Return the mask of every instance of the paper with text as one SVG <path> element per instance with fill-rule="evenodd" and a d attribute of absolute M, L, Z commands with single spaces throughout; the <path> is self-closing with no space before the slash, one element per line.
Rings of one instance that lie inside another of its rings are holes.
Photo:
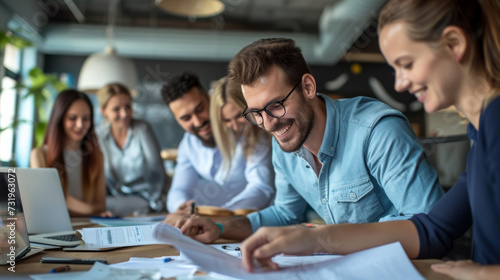
<path fill-rule="evenodd" d="M 85 228 L 81 230 L 82 238 L 87 247 L 92 247 L 101 248 L 112 247 L 135 246 L 139 245 L 160 244 L 153 236 L 153 230 L 155 225 L 142 225 L 138 226 L 110 227 Z"/>
<path fill-rule="evenodd" d="M 241 279 L 345 279 L 395 279 L 420 280 L 424 279 L 413 266 L 399 243 L 394 243 L 370 249 L 325 261 L 285 267 L 278 271 L 266 272 L 259 270 L 253 273 L 246 272 L 239 258 L 225 253 L 211 246 L 203 244 L 181 234 L 178 229 L 163 223 L 155 225 L 153 234 L 156 239 L 165 243 L 171 244 L 181 251 L 181 255 L 188 258 L 195 264 L 205 270 Z"/>

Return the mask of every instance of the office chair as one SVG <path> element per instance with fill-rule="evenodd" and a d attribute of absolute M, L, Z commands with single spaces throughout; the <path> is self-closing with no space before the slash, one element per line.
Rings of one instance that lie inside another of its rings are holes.
<path fill-rule="evenodd" d="M 437 170 L 439 181 L 445 191 L 452 187 L 459 179 L 461 173 L 465 171 L 467 153 L 470 149 L 471 144 L 470 140 L 466 134 L 459 135 L 440 137 L 433 137 L 421 138 L 420 141 L 424 149 L 428 162 Z"/>

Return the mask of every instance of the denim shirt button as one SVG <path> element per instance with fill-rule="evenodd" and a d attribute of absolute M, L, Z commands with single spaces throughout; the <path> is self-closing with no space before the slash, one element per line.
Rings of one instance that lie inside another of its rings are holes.
<path fill-rule="evenodd" d="M 330 148 L 330 152 L 331 150 L 333 153 L 334 147 L 332 145 Z"/>
<path fill-rule="evenodd" d="M 326 204 L 327 201 L 326 198 L 323 198 L 322 201 L 323 204 Z"/>
<path fill-rule="evenodd" d="M 352 192 L 349 194 L 349 199 L 353 200 L 357 198 L 357 197 L 356 193 Z"/>

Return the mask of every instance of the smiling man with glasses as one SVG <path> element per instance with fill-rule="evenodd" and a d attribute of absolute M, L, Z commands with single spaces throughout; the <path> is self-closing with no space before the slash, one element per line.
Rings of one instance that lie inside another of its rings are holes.
<path fill-rule="evenodd" d="M 334 100 L 316 92 L 316 82 L 300 50 L 292 39 L 261 39 L 244 48 L 234 57 L 229 66 L 229 77 L 242 87 L 243 94 L 248 106 L 243 114 L 251 123 L 260 127 L 273 135 L 273 164 L 276 174 L 275 184 L 277 192 L 274 205 L 244 217 L 230 219 L 217 224 L 203 218 L 191 216 L 180 229 L 187 233 L 193 226 L 201 230 L 192 238 L 209 243 L 220 237 L 231 239 L 243 239 L 262 226 L 284 226 L 303 222 L 307 203 L 320 215 L 327 224 L 354 223 L 367 223 L 398 219 L 406 219 L 417 213 L 428 212 L 443 194 L 438 182 L 436 172 L 425 159 L 424 152 L 404 115 L 379 101 L 366 97 L 338 100 Z"/>
<path fill-rule="evenodd" d="M 295 90 L 299 85 L 301 81 L 299 81 L 287 95 L 283 100 L 279 101 L 272 102 L 267 105 L 262 109 L 258 110 L 248 110 L 248 105 L 245 109 L 242 114 L 249 122 L 260 127 L 263 123 L 263 118 L 261 112 L 265 111 L 269 115 L 276 118 L 282 118 L 286 113 L 286 109 L 284 103 L 288 98 Z"/>

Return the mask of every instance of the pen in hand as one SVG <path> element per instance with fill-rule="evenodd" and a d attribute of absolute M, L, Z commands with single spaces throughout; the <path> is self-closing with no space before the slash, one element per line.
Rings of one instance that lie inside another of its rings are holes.
<path fill-rule="evenodd" d="M 55 268 L 50 270 L 50 273 L 54 273 L 63 272 L 71 270 L 71 267 L 67 265 L 68 266 L 63 266 Z"/>
<path fill-rule="evenodd" d="M 191 204 L 190 215 L 191 213 L 191 215 L 195 213 L 195 203 L 194 200 Z"/>

